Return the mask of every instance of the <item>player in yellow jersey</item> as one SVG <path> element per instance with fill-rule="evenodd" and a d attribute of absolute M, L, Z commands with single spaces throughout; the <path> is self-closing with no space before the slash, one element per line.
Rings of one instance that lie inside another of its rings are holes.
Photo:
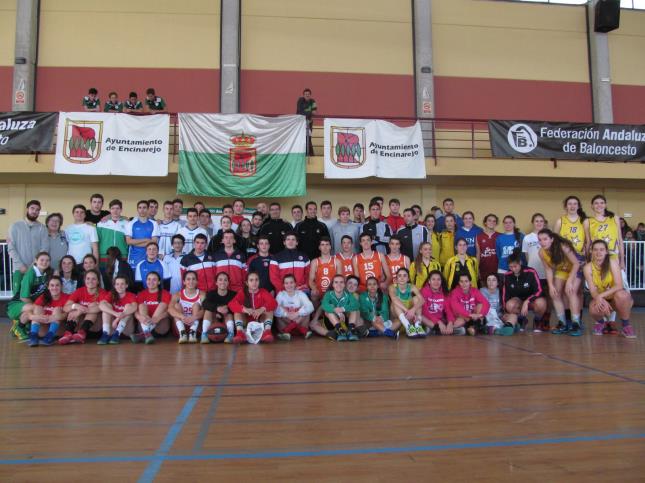
<path fill-rule="evenodd" d="M 637 338 L 629 321 L 633 300 L 628 290 L 623 287 L 622 277 L 617 260 L 609 256 L 608 248 L 605 240 L 595 240 L 591 246 L 591 261 L 584 266 L 584 276 L 592 298 L 589 307 L 590 316 L 596 321 L 593 331 L 594 335 L 613 334 L 617 333 L 616 329 L 608 319 L 612 311 L 616 311 L 622 322 L 621 335 L 627 338 Z"/>
<path fill-rule="evenodd" d="M 440 251 L 438 260 L 443 267 L 447 261 L 455 255 L 455 232 L 457 228 L 455 218 L 453 215 L 449 214 L 444 216 L 445 228 L 439 235 Z"/>
<path fill-rule="evenodd" d="M 593 211 L 593 216 L 587 219 L 583 223 L 586 235 L 590 242 L 597 240 L 604 240 L 607 244 L 610 256 L 617 259 L 621 270 L 625 270 L 624 246 L 620 226 L 620 217 L 612 212 L 606 209 L 607 202 L 605 197 L 599 194 L 593 197 L 591 203 Z"/>

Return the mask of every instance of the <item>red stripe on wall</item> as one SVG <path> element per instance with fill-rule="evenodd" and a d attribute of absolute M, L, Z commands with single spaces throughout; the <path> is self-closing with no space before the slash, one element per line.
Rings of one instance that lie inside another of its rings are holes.
<path fill-rule="evenodd" d="M 627 85 L 612 85 L 612 95 L 614 122 L 628 124 L 645 124 L 645 86 Z"/>
<path fill-rule="evenodd" d="M 13 85 L 13 66 L 0 66 L 0 112 L 11 111 L 12 107 Z"/>
<path fill-rule="evenodd" d="M 443 118 L 482 119 L 505 119 L 591 122 L 592 112 L 590 86 L 586 83 L 543 81 L 450 77 L 435 76 L 435 92 L 436 116 Z"/>
<path fill-rule="evenodd" d="M 37 67 L 36 108 L 40 111 L 77 111 L 82 109 L 81 100 L 91 86 L 97 88 L 102 102 L 106 100 L 110 91 L 117 91 L 121 100 L 125 100 L 130 91 L 135 91 L 141 100 L 145 95 L 145 90 L 150 87 L 154 88 L 157 94 L 166 100 L 168 110 L 175 112 L 219 112 L 220 74 L 218 69 L 107 68 L 55 67 Z"/>
<path fill-rule="evenodd" d="M 318 106 L 318 115 L 340 115 L 372 117 L 407 117 L 415 115 L 414 86 L 414 76 L 400 75 L 360 74 L 317 72 L 295 72 L 248 70 L 241 70 L 241 83 L 240 111 L 264 114 L 276 114 L 295 113 L 297 100 L 302 94 L 304 88 L 310 88 Z"/>

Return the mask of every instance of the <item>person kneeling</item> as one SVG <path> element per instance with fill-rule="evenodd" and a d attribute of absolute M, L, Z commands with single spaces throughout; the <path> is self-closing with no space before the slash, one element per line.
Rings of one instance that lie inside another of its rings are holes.
<path fill-rule="evenodd" d="M 313 304 L 304 292 L 296 289 L 296 281 L 294 275 L 288 274 L 283 279 L 284 290 L 278 293 L 276 298 L 277 306 L 275 313 L 278 332 L 278 338 L 282 340 L 290 340 L 292 336 L 298 335 L 303 336 L 307 339 L 312 336 L 312 332 L 309 328 L 309 319 L 314 310 Z"/>

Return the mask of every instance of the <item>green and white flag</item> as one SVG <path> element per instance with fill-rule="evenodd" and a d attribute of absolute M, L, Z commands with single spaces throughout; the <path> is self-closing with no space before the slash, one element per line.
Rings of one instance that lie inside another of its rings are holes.
<path fill-rule="evenodd" d="M 267 117 L 245 114 L 190 114 L 179 113 L 179 172 L 177 193 L 214 197 L 280 197 L 301 196 L 306 193 L 306 121 L 304 116 L 295 115 Z"/>

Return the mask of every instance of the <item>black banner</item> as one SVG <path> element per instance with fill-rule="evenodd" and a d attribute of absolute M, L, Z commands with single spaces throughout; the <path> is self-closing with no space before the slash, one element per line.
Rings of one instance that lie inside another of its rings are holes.
<path fill-rule="evenodd" d="M 58 113 L 5 112 L 7 113 L 0 113 L 0 154 L 10 154 L 49 153 L 53 152 L 53 137 L 57 125 Z"/>
<path fill-rule="evenodd" d="M 565 159 L 609 161 L 645 161 L 645 125 L 593 124 L 571 123 L 557 123 L 534 121 L 501 121 L 493 120 L 488 123 L 491 147 L 494 157 L 517 158 Z"/>

